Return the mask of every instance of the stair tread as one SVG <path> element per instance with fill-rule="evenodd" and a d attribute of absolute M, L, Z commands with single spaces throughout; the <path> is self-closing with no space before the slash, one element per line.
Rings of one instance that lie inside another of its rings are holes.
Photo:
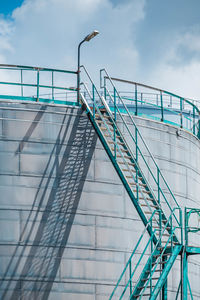
<path fill-rule="evenodd" d="M 117 164 L 121 171 L 118 172 L 123 182 L 125 177 L 127 185 L 133 193 L 140 192 L 139 197 L 140 202 L 139 203 L 147 221 L 150 221 L 152 213 L 157 215 L 152 218 L 151 229 L 160 229 L 154 232 L 154 236 L 158 241 L 160 237 L 160 247 L 154 248 L 162 252 L 168 241 L 171 241 L 171 246 L 173 246 L 180 243 L 172 240 L 177 240 L 175 235 L 170 236 L 167 230 L 172 228 L 167 226 L 165 232 L 161 235 L 160 231 L 163 230 L 163 224 L 168 226 L 168 220 L 163 210 L 158 211 L 161 205 L 158 201 L 157 192 L 155 196 L 149 184 L 149 178 L 146 177 L 146 172 L 143 173 L 143 166 L 137 167 L 138 165 L 135 158 L 135 153 L 131 151 L 129 147 L 130 143 L 124 137 L 121 132 L 110 113 L 108 114 L 107 105 L 103 103 L 103 96 L 102 99 L 103 108 L 99 108 L 103 116 L 94 108 L 99 105 L 99 103 L 95 104 L 93 111 L 95 113 L 96 123 L 100 130 L 98 130 L 100 137 L 103 135 L 104 139 L 100 138 L 104 143 L 106 142 L 107 151 L 113 161 L 113 156 L 115 160 L 113 164 Z M 146 273 L 147 278 L 140 279 L 138 286 L 136 286 L 136 294 L 131 296 L 134 298 L 151 296 L 151 292 L 150 288 L 156 288 L 155 281 L 160 279 L 160 274 L 163 270 L 160 269 L 167 269 L 165 266 L 170 260 L 171 253 L 160 253 L 154 254 L 158 252 L 153 250 L 150 255 L 150 260 L 148 257 L 148 265 L 146 267 L 147 270 L 143 269 L 144 274 Z M 151 267 L 156 273 L 154 278 L 150 278 L 154 282 L 154 287 L 148 283 L 147 290 L 141 297 L 142 291 L 151 274 Z M 126 125 L 126 121 L 122 118 L 122 124 Z M 137 145 L 140 152 L 142 149 L 138 143 Z M 131 199 L 134 198 L 135 194 L 130 194 Z M 111 136 L 115 133 L 116 140 Z M 161 223 L 161 227 L 158 227 L 160 219 Z M 129 170 L 129 166 L 130 166 L 135 168 Z M 138 129 L 135 124 L 136 131 Z M 142 282 L 144 282 L 144 286 L 142 286 Z M 148 211 L 145 210 L 149 207 Z M 150 167 L 149 166 L 151 172 L 151 165 Z M 134 141 L 136 144 L 136 139 Z M 147 222 L 143 220 L 144 223 Z M 93 122 L 93 118 L 91 118 Z M 170 250 L 170 243 L 169 248 Z"/>
<path fill-rule="evenodd" d="M 135 164 L 130 162 L 129 162 L 126 163 L 133 166 L 135 166 Z M 120 164 L 126 164 L 125 162 L 117 162 Z"/>
<path fill-rule="evenodd" d="M 108 137 L 112 137 L 108 134 L 104 134 L 104 136 Z M 121 138 L 121 136 L 117 135 L 116 134 L 116 138 Z"/>
<path fill-rule="evenodd" d="M 116 142 L 116 143 L 113 141 L 106 141 L 110 144 L 114 144 L 125 145 L 125 143 L 120 142 Z"/>
<path fill-rule="evenodd" d="M 159 208 L 154 205 L 152 205 L 148 204 L 150 205 L 144 204 L 140 204 L 140 206 L 145 207 L 151 207 L 156 209 Z"/>

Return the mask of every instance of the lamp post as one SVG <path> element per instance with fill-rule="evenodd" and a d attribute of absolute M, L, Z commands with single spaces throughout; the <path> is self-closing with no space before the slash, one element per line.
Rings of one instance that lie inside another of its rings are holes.
<path fill-rule="evenodd" d="M 100 33 L 96 30 L 93 31 L 93 32 L 89 34 L 79 43 L 78 48 L 78 62 L 77 79 L 77 100 L 79 106 L 80 100 L 80 48 L 83 43 L 87 41 L 88 42 L 97 35 Z"/>

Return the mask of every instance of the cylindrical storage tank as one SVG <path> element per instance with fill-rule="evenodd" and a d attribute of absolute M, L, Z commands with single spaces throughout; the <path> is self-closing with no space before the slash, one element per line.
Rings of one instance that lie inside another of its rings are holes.
<path fill-rule="evenodd" d="M 0 102 L 0 192 L 1 196 L 0 205 L 0 247 L 1 273 L 0 299 L 37 299 L 103 300 L 108 299 L 144 227 L 116 172 L 85 113 L 78 107 L 9 102 Z M 199 140 L 191 134 L 183 130 L 177 135 L 176 128 L 162 123 L 134 117 L 149 147 L 181 206 L 199 207 L 200 161 L 200 147 Z M 192 279 L 194 299 L 200 299 L 199 275 L 200 263 L 198 256 L 193 256 L 189 261 L 189 275 Z M 180 273 L 180 263 L 176 262 L 168 281 L 168 299 L 173 300 L 179 283 Z"/>

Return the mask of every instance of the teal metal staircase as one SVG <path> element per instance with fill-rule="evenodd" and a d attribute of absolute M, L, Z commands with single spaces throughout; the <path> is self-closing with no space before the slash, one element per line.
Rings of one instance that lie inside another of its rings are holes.
<path fill-rule="evenodd" d="M 103 94 L 98 91 L 86 69 L 82 65 L 82 70 L 83 74 L 91 84 L 91 89 L 83 82 L 81 84 L 84 90 L 81 94 L 82 107 L 86 112 L 101 141 L 136 209 L 145 227 L 145 229 L 141 236 L 126 265 L 114 290 L 109 299 L 156 299 L 165 284 L 168 274 L 177 256 L 182 250 L 182 219 L 181 210 L 175 198 L 145 142 L 132 116 L 120 95 L 114 85 L 106 70 L 101 70 L 105 75 L 106 79 L 110 81 L 113 91 L 109 91 L 105 84 L 101 85 L 103 89 Z M 140 249 L 144 236 L 147 240 L 146 245 L 142 251 Z M 122 107 L 126 114 L 121 113 L 119 106 Z"/>

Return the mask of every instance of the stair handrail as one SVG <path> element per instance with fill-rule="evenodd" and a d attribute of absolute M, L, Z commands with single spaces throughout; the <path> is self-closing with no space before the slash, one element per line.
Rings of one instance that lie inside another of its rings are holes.
<path fill-rule="evenodd" d="M 152 217 L 142 233 L 128 261 L 111 295 L 109 299 L 110 300 L 111 300 L 125 273 L 141 241 L 144 236 L 146 229 L 147 231 L 147 226 L 149 226 L 153 218 L 153 215 Z M 134 275 L 137 269 L 139 264 L 147 249 L 147 248 L 152 240 L 152 236 L 150 236 L 148 241 L 143 251 L 140 255 L 140 257 L 136 265 L 132 271 L 128 281 L 127 282 L 123 290 L 119 299 L 123 299 L 122 298 L 131 282 Z M 163 235 L 166 231 L 168 227 L 168 226 L 172 224 L 172 219 L 174 215 L 174 211 L 177 210 L 181 211 L 181 208 L 174 208 L 168 220 L 160 233 L 160 237 L 158 240 L 156 245 L 154 245 L 154 248 L 153 253 L 161 244 Z M 170 226 L 172 227 L 169 236 L 168 240 L 165 242 L 168 244 L 170 240 L 172 241 L 176 229 L 181 229 L 181 237 L 182 235 L 182 227 L 181 225 L 179 226 Z M 162 256 L 166 249 L 167 246 L 166 243 L 160 255 Z M 180 218 L 180 224 L 182 224 L 182 216 L 181 212 L 179 216 Z M 160 230 L 156 229 L 153 231 L 153 235 L 154 234 Z M 137 285 L 140 280 L 140 277 L 135 284 Z M 162 211 L 158 210 L 156 210 L 160 212 Z"/>
<path fill-rule="evenodd" d="M 124 158 L 124 155 L 119 147 L 119 146 L 115 140 L 114 140 L 111 132 L 107 124 L 104 119 L 102 114 L 98 106 L 97 107 L 95 102 L 93 105 L 94 105 L 98 112 L 101 117 L 102 120 L 104 124 L 104 127 L 105 125 L 108 132 L 109 132 L 110 136 L 115 144 L 115 145 L 118 149 L 119 152 L 125 164 L 133 178 L 133 180 L 137 183 L 137 187 L 142 195 L 150 211 L 153 213 L 152 207 L 150 206 L 148 200 L 147 202 L 146 196 L 143 192 L 140 186 L 137 182 L 135 177 L 129 166 L 127 162 Z M 86 84 L 85 83 L 81 83 L 81 85 L 83 85 L 88 93 L 88 94 L 92 101 L 92 96 Z M 91 110 L 87 102 L 82 94 L 79 95 L 81 95 L 81 99 L 83 100 L 89 111 L 91 111 Z M 108 107 L 108 111 L 112 118 L 112 115 Z M 156 222 L 159 223 L 159 219 L 158 221 L 155 217 Z M 116 127 L 116 124 L 114 120 L 113 121 L 113 122 Z M 104 104 L 104 98 L 103 100 L 101 96 L 101 101 L 102 99 Z M 160 206 L 159 202 L 158 204 L 157 202 L 158 206 Z M 129 148 L 127 144 L 126 146 Z M 130 152 L 131 154 L 131 149 Z M 153 190 L 152 193 L 153 195 Z"/>
<path fill-rule="evenodd" d="M 158 184 L 156 179 L 154 175 L 149 167 L 149 166 L 144 156 L 139 147 L 140 146 L 137 146 L 142 158 L 146 165 L 153 178 L 156 183 L 157 184 Z M 126 128 L 131 137 L 135 143 L 136 145 L 136 142 L 126 123 L 124 120 L 123 116 L 117 106 L 116 107 L 118 112 L 120 116 L 123 121 Z M 166 198 L 164 193 L 160 186 L 159 189 L 159 190 L 164 198 L 171 212 L 172 212 L 172 209 L 167 199 Z M 157 167 L 158 172 L 159 170 L 159 176 L 161 173 L 161 177 L 165 180 L 160 170 L 158 166 Z M 155 194 L 148 184 L 150 191 L 151 189 L 151 193 L 155 196 Z M 108 89 L 107 91 L 108 93 L 113 102 L 114 102 L 110 93 Z M 179 206 L 176 201 L 175 196 L 174 198 L 175 202 L 177 205 L 178 208 Z M 137 132 L 139 131 L 136 125 L 137 131 Z M 165 181 L 166 185 L 168 186 L 167 182 Z M 136 161 L 136 163 L 138 167 L 138 163 Z M 178 222 L 177 218 L 175 217 L 177 221 Z M 142 172 L 141 169 L 140 172 Z M 141 134 L 140 136 L 142 137 Z M 145 177 L 144 174 L 143 176 Z M 171 195 L 173 196 L 172 193 Z M 155 160 L 154 161 L 155 163 Z M 160 207 L 160 204 L 159 205 Z"/>
<path fill-rule="evenodd" d="M 119 280 L 118 280 L 114 289 L 110 297 L 109 296 L 109 300 L 111 300 L 114 295 L 116 290 L 118 287 L 128 267 L 129 266 L 132 259 L 137 250 L 140 243 L 144 236 L 147 231 L 148 227 L 149 227 L 151 222 L 152 222 L 154 215 L 158 212 L 160 212 L 160 210 L 155 210 L 152 215 L 145 227 L 142 233 L 141 234 L 140 238 L 139 238 L 137 243 L 130 256 L 123 271 L 120 276 Z M 142 253 L 144 252 L 145 254 L 146 249 L 151 241 L 151 240 L 153 236 L 157 230 L 156 228 L 153 232 L 153 233 L 149 238 L 148 242 L 144 249 Z"/>
<path fill-rule="evenodd" d="M 174 235 L 175 232 L 178 227 L 174 227 L 167 241 L 166 242 L 166 243 L 159 257 L 158 256 L 158 260 L 157 262 L 151 271 L 151 277 L 154 274 L 156 269 L 158 265 L 161 260 L 162 257 L 166 250 L 168 245 L 171 240 L 173 235 Z M 151 279 L 151 278 L 150 276 L 146 283 L 143 289 L 139 299 L 141 299 L 141 298 L 143 295 L 148 286 L 149 283 Z M 131 297 L 130 298 L 131 300 Z"/>
<path fill-rule="evenodd" d="M 87 76 L 96 92 L 98 96 L 102 103 L 103 104 L 106 106 L 110 117 L 112 118 L 112 122 L 116 125 L 111 112 L 108 105 L 97 89 L 91 77 L 88 72 L 84 66 L 81 66 L 81 68 L 83 68 Z M 172 209 L 163 192 L 161 188 L 159 186 L 159 190 L 163 196 L 170 210 L 171 212 L 172 210 Z M 140 152 L 143 158 L 143 159 L 147 166 L 156 183 L 158 183 L 157 182 L 154 176 L 145 159 L 142 153 L 139 148 L 139 150 Z M 124 122 L 131 137 L 134 141 L 135 142 L 134 138 L 132 135 L 132 134 L 127 126 L 126 122 L 124 120 L 119 110 L 119 113 Z M 145 201 L 151 212 L 152 212 L 152 210 L 146 200 L 146 196 L 142 193 L 144 196 Z M 112 135 L 106 123 L 105 123 L 103 119 L 104 124 L 109 131 L 110 136 L 112 137 Z M 149 188 L 154 196 L 155 200 L 156 199 L 155 195 L 152 189 L 149 186 Z M 90 93 L 88 89 L 88 93 L 92 101 L 93 101 L 92 95 Z M 148 148 L 146 144 L 140 133 L 140 131 L 139 133 L 142 139 L 142 141 L 146 146 Z M 126 143 L 127 148 L 129 149 L 130 153 L 132 153 L 132 152 Z M 158 169 L 159 169 L 153 157 L 152 158 Z M 175 217 L 175 218 L 178 224 L 180 225 L 176 216 Z M 137 128 L 137 131 L 139 131 L 137 127 L 135 123 L 133 122 L 135 127 Z M 179 207 L 177 203 L 175 197 L 174 199 L 175 201 L 178 207 Z M 98 112 L 101 116 L 101 112 L 99 111 Z M 150 150 L 148 149 L 149 153 L 150 154 L 151 154 Z M 124 156 L 122 155 L 124 154 L 120 153 L 122 157 Z M 118 147 L 118 146 L 116 143 L 115 145 Z M 129 165 L 128 168 L 130 171 Z M 81 84 L 85 85 L 84 83 Z M 96 105 L 96 103 L 93 104 Z M 119 148 L 118 148 L 119 150 L 121 149 Z M 132 176 L 133 178 L 135 177 L 133 176 Z M 158 205 L 159 207 L 161 206 L 159 205 Z M 134 158 L 133 154 L 132 155 Z M 141 170 L 140 171 L 142 174 Z M 172 196 L 172 191 L 171 194 Z"/>
<path fill-rule="evenodd" d="M 137 128 L 137 131 L 147 151 L 158 171 L 164 182 L 174 201 L 177 207 L 180 207 L 174 195 L 164 177 L 152 154 L 148 147 L 137 126 L 132 116 L 126 106 L 124 102 L 116 88 L 111 78 L 107 72 L 106 69 L 101 69 L 100 73 L 101 72 L 105 72 L 112 85 L 116 92 L 123 105 L 135 128 Z M 101 85 L 102 88 L 106 88 L 114 104 L 114 102 L 112 96 L 109 91 L 106 87 Z M 171 211 L 172 211 L 172 209 L 163 193 L 162 193 L 167 203 L 167 204 Z M 123 119 L 123 117 L 117 105 L 116 106 L 116 107 L 121 118 Z M 158 182 L 157 181 L 151 171 L 147 163 L 146 162 L 149 171 L 150 171 L 156 182 Z M 162 190 L 159 186 L 160 191 L 162 191 Z M 143 158 L 145 162 L 146 160 L 144 159 L 144 155 Z M 135 143 L 134 137 L 133 140 Z M 125 124 L 127 123 L 125 122 L 124 122 Z M 141 154 L 141 151 L 140 152 Z"/>
<path fill-rule="evenodd" d="M 182 243 L 183 236 L 182 229 L 182 212 L 181 208 L 174 208 L 161 232 L 160 237 L 158 240 L 156 245 L 154 245 L 154 249 L 155 251 L 160 244 L 161 244 L 163 235 L 167 229 L 169 225 L 171 226 L 170 233 L 168 240 L 167 240 L 165 245 L 160 255 L 161 256 L 163 255 L 165 251 L 170 240 L 171 240 L 171 243 L 173 243 L 173 237 L 175 233 L 176 230 L 179 229 L 181 230 L 181 245 Z M 173 222 L 172 221 L 173 215 L 174 217 L 174 212 L 175 210 L 179 210 L 180 212 L 179 216 L 180 220 L 180 226 L 172 226 Z M 129 281 L 127 282 L 127 286 L 124 288 L 127 288 L 131 281 L 134 274 L 133 273 L 131 277 L 130 275 Z M 140 280 L 140 278 L 139 278 L 136 284 L 137 285 Z M 157 261 L 156 266 L 157 268 L 158 263 Z M 155 271 L 155 265 L 153 270 Z M 148 283 L 150 279 L 151 278 L 149 278 Z M 152 275 L 154 273 L 153 271 Z M 135 270 L 134 271 L 135 273 Z"/>
<path fill-rule="evenodd" d="M 84 65 L 80 65 L 82 66 L 80 68 L 84 70 L 87 76 L 95 90 L 99 98 L 106 107 L 110 116 L 111 117 L 114 124 L 116 127 L 115 119 L 114 121 L 113 116 L 110 110 L 108 105 L 104 99 L 102 95 L 101 96 L 99 92 L 96 87 L 90 75 Z M 137 185 L 137 186 L 144 197 L 146 203 L 151 212 L 152 212 L 152 208 L 151 207 L 146 199 L 146 197 L 142 191 L 139 185 Z M 114 144 L 117 146 L 120 153 L 123 158 L 124 161 L 130 172 L 131 172 L 130 168 L 125 159 L 124 160 L 124 156 L 117 144 L 118 143 Z M 84 82 L 81 82 L 81 86 L 82 84 L 86 89 L 92 101 L 92 96 L 87 86 Z M 128 147 L 130 154 L 131 152 L 132 157 L 134 157 L 131 150 L 126 142 L 126 140 L 123 141 L 125 142 L 127 149 Z M 109 132 L 109 133 L 112 138 L 112 135 L 106 123 L 103 119 L 104 124 Z M 155 200 L 156 198 L 152 189 L 149 188 L 154 196 Z M 98 107 L 95 107 L 98 109 L 98 113 L 102 116 L 102 115 Z M 135 177 L 132 175 L 133 178 L 136 183 Z M 130 130 L 129 133 L 131 134 Z M 158 205 L 160 206 L 159 202 Z M 96 103 L 93 104 L 96 105 Z M 159 221 L 157 220 L 156 220 L 157 222 Z M 137 163 L 136 160 L 135 162 Z M 82 96 L 83 98 L 83 95 Z M 138 164 L 137 165 L 138 167 Z"/>

